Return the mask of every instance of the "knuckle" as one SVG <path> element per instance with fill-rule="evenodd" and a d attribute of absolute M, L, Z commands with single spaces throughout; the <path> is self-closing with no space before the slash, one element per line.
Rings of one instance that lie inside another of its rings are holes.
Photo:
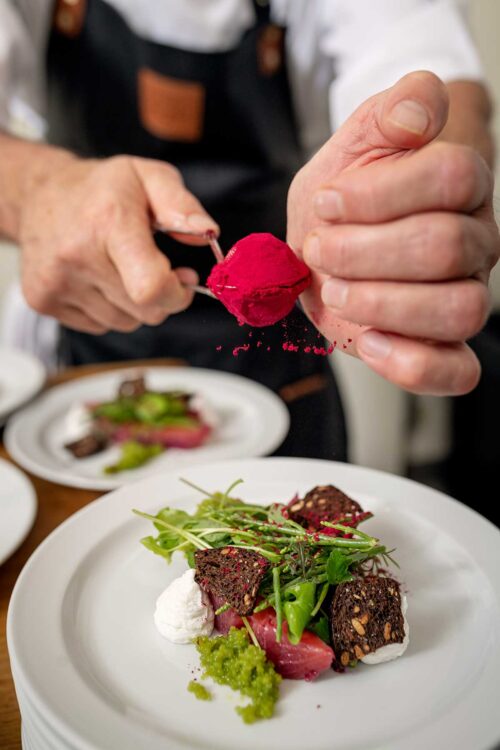
<path fill-rule="evenodd" d="M 432 254 L 431 260 L 435 265 L 437 277 L 444 279 L 460 277 L 464 272 L 465 264 L 466 236 L 466 227 L 462 218 L 454 215 L 441 217 L 434 230 L 430 229 L 433 236 L 430 246 Z"/>
<path fill-rule="evenodd" d="M 431 356 L 428 351 L 421 351 L 413 353 L 408 353 L 401 361 L 398 368 L 396 380 L 401 387 L 408 391 L 417 392 L 424 389 L 432 368 Z"/>
<path fill-rule="evenodd" d="M 153 277 L 149 277 L 148 280 L 130 290 L 129 294 L 133 303 L 140 307 L 146 308 L 155 304 L 160 296 L 164 287 L 163 283 Z"/>
<path fill-rule="evenodd" d="M 167 310 L 155 309 L 145 311 L 141 314 L 141 318 L 143 323 L 151 326 L 156 326 L 161 324 L 168 316 Z"/>
<path fill-rule="evenodd" d="M 474 201 L 478 187 L 478 175 L 479 157 L 471 147 L 454 144 L 439 144 L 440 148 L 439 172 L 445 208 L 467 207 Z"/>
<path fill-rule="evenodd" d="M 46 315 L 54 315 L 58 306 L 57 302 L 58 296 L 63 287 L 57 281 L 56 276 L 39 276 L 35 284 L 30 281 L 23 280 L 22 287 L 25 298 L 29 306 L 37 312 Z"/>
<path fill-rule="evenodd" d="M 464 285 L 454 293 L 451 305 L 451 319 L 453 322 L 453 331 L 455 340 L 460 341 L 464 341 L 470 338 L 479 332 L 483 327 L 488 317 L 490 304 L 488 291 L 486 286 L 478 282 L 474 282 Z"/>
<path fill-rule="evenodd" d="M 58 248 L 57 255 L 58 261 L 64 265 L 70 265 L 68 266 L 79 268 L 83 266 L 86 253 L 85 254 L 84 249 L 78 241 L 67 241 Z"/>
<path fill-rule="evenodd" d="M 370 284 L 361 288 L 360 293 L 355 301 L 357 306 L 362 311 L 364 322 L 374 324 L 383 323 L 385 308 L 385 303 L 384 298 L 376 287 L 372 287 Z"/>
<path fill-rule="evenodd" d="M 341 231 L 337 234 L 332 242 L 331 250 L 327 255 L 329 269 L 332 274 L 338 276 L 349 276 L 353 273 L 353 269 L 355 259 L 353 255 L 353 249 L 352 244 L 345 233 Z"/>

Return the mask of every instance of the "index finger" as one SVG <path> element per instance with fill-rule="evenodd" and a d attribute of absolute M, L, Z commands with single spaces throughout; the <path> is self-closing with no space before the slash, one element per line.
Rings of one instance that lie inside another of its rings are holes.
<path fill-rule="evenodd" d="M 184 309 L 190 304 L 193 294 L 181 283 L 177 274 L 172 271 L 168 258 L 162 254 L 154 242 L 149 226 L 148 217 L 142 212 L 125 216 L 119 225 L 114 226 L 110 232 L 107 244 L 108 253 L 120 276 L 127 293 L 134 304 L 142 307 L 159 306 L 168 313 L 178 312 Z"/>
<path fill-rule="evenodd" d="M 426 211 L 456 211 L 471 213 L 485 203 L 492 191 L 492 177 L 486 163 L 478 153 L 469 147 L 445 143 L 434 143 L 429 146 L 397 158 L 382 159 L 369 165 L 340 174 L 331 185 L 319 191 L 314 198 L 315 209 L 319 218 L 328 221 L 367 223 L 378 223 Z"/>

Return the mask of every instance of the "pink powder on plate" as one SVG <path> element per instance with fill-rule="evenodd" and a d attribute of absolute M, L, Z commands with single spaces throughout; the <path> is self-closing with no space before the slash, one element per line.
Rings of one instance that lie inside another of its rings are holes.
<path fill-rule="evenodd" d="M 223 261 L 214 266 L 207 280 L 207 286 L 213 293 L 240 322 L 259 327 L 271 325 L 285 317 L 292 309 L 297 298 L 311 283 L 311 276 L 309 268 L 299 260 L 289 246 L 269 233 L 254 233 L 238 241 L 229 252 Z"/>

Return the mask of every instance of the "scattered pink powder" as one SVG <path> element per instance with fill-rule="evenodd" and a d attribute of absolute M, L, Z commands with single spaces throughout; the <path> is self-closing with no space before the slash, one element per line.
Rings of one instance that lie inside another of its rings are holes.
<path fill-rule="evenodd" d="M 235 347 L 233 350 L 233 356 L 237 357 L 241 351 L 245 352 L 249 350 L 250 348 L 250 343 L 248 343 Z"/>

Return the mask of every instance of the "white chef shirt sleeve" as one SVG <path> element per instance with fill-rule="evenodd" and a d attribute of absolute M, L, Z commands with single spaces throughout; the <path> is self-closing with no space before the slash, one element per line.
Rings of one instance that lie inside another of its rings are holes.
<path fill-rule="evenodd" d="M 44 131 L 45 89 L 45 53 L 52 8 L 52 0 L 0 0 L 0 128 L 38 137 L 42 136 Z"/>
<path fill-rule="evenodd" d="M 362 102 L 372 95 L 392 85 L 406 73 L 417 70 L 430 70 L 446 82 L 453 80 L 483 80 L 483 74 L 479 58 L 470 36 L 464 12 L 467 2 L 462 0 L 362 0 L 321 0 L 321 35 L 319 40 L 322 53 L 334 61 L 334 78 L 330 88 L 330 114 L 332 129 L 336 129 Z"/>

